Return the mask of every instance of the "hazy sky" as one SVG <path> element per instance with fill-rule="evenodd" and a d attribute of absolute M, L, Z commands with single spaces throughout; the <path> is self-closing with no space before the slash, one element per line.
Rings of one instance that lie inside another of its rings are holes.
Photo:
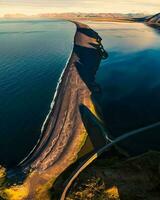
<path fill-rule="evenodd" d="M 133 13 L 137 12 L 150 14 L 148 13 L 156 13 L 160 12 L 160 0 L 0 0 L 0 15 L 2 15 L 8 13 L 18 13 L 33 14 L 51 12 L 107 12 L 126 13 Z"/>

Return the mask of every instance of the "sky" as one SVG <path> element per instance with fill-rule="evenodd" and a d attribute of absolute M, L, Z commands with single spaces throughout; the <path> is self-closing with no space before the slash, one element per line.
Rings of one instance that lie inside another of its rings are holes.
<path fill-rule="evenodd" d="M 139 13 L 152 14 L 160 12 L 160 0 L 0 0 L 0 15 L 9 14 L 21 13 L 31 15 L 31 14 L 48 13 L 57 12 L 55 13 L 66 12 L 89 12 L 89 13 L 93 12 L 98 13 L 98 12 L 113 13 Z"/>

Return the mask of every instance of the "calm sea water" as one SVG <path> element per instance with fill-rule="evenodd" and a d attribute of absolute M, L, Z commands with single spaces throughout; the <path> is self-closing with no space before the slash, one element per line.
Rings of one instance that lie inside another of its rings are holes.
<path fill-rule="evenodd" d="M 101 86 L 103 93 L 100 101 L 106 125 L 114 137 L 118 136 L 129 131 L 160 121 L 160 33 L 153 29 L 143 24 L 135 23 L 93 23 L 95 24 L 90 23 L 99 33 L 102 37 L 104 46 L 109 54 L 109 58 L 101 63 L 97 76 L 97 81 Z"/>
<path fill-rule="evenodd" d="M 69 22 L 55 21 L 51 21 L 0 21 L 0 164 L 4 163 L 8 165 L 12 165 L 15 164 L 25 157 L 35 144 L 40 134 L 41 127 L 50 108 L 51 103 L 57 83 L 59 77 L 66 63 L 72 49 L 73 38 L 75 31 L 75 26 Z"/>

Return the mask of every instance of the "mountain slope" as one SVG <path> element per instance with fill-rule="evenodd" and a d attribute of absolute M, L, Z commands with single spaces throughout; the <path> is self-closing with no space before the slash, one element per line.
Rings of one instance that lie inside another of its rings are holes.
<path fill-rule="evenodd" d="M 146 20 L 147 24 L 155 26 L 160 26 L 160 13 L 157 14 L 151 17 Z"/>

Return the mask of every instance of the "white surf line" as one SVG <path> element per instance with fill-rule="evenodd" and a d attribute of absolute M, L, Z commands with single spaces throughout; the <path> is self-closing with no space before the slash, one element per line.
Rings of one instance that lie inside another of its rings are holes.
<path fill-rule="evenodd" d="M 66 195 L 69 189 L 73 182 L 83 170 L 97 158 L 105 151 L 109 148 L 121 141 L 130 137 L 136 134 L 139 134 L 147 130 L 154 128 L 158 126 L 160 126 L 160 122 L 156 122 L 158 123 L 155 123 L 151 125 L 146 126 L 127 133 L 119 137 L 110 143 L 106 145 L 101 148 L 93 155 L 82 163 L 74 173 L 73 171 L 73 174 L 65 187 L 63 192 L 60 198 L 60 200 L 65 200 Z"/>
<path fill-rule="evenodd" d="M 56 89 L 54 94 L 53 99 L 50 105 L 50 109 L 49 112 L 46 117 L 42 125 L 41 129 L 41 133 L 39 138 L 36 144 L 30 152 L 17 166 L 18 166 L 24 163 L 30 156 L 34 151 L 38 145 L 42 138 L 43 134 L 44 128 L 49 118 L 55 103 L 55 99 L 56 99 L 59 87 L 62 81 L 63 76 L 68 65 L 73 52 L 74 44 L 73 42 L 72 47 L 72 49 L 70 53 L 64 68 L 61 74 L 57 83 Z"/>

